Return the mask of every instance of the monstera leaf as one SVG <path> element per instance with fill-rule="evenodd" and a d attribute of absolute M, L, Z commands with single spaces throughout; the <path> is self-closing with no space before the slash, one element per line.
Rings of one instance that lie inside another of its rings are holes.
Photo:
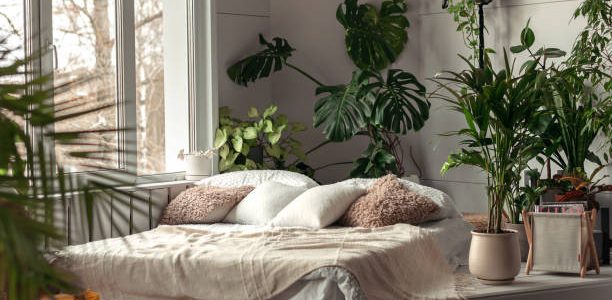
<path fill-rule="evenodd" d="M 328 86 L 322 86 L 317 89 L 317 95 L 329 94 L 322 98 L 315 103 L 314 124 L 315 127 L 324 126 L 324 133 L 329 141 L 342 142 L 351 138 L 366 125 L 371 111 L 370 107 L 373 102 L 373 95 L 366 90 L 368 79 L 362 71 L 355 71 L 351 81 L 348 85 Z"/>
<path fill-rule="evenodd" d="M 383 2 L 379 11 L 375 6 L 368 4 L 358 4 L 358 0 L 347 0 L 338 7 L 336 16 L 338 21 L 345 29 L 345 40 L 348 53 L 355 65 L 362 69 L 371 69 L 382 70 L 395 61 L 398 56 L 403 50 L 408 40 L 407 29 L 409 25 L 409 21 L 404 15 L 408 9 L 404 0 L 388 0 Z"/>
<path fill-rule="evenodd" d="M 278 37 L 273 39 L 273 43 L 268 42 L 261 34 L 259 36 L 260 44 L 266 47 L 266 49 L 243 59 L 239 61 L 230 67 L 227 72 L 230 78 L 236 83 L 247 87 L 250 82 L 254 82 L 259 79 L 269 77 L 271 73 L 279 71 L 283 68 L 287 58 L 291 57 L 292 53 L 295 49 L 291 47 L 286 40 Z"/>
<path fill-rule="evenodd" d="M 373 83 L 369 85 L 369 89 L 376 90 L 376 100 L 372 110 L 372 122 L 392 132 L 400 134 L 406 134 L 410 129 L 418 130 L 422 128 L 425 122 L 429 117 L 430 104 L 426 97 L 426 88 L 420 83 L 413 74 L 397 69 L 390 69 L 388 73 L 385 81 L 380 73 L 370 71 L 370 75 L 376 79 Z"/>

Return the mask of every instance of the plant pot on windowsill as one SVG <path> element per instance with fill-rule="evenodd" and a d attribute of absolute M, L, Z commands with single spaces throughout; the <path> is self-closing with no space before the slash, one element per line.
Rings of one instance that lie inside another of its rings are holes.
<path fill-rule="evenodd" d="M 203 156 L 199 156 L 187 155 L 185 159 L 186 165 L 185 180 L 200 180 L 206 178 L 212 174 L 212 159 Z"/>
<path fill-rule="evenodd" d="M 182 150 L 179 154 L 178 158 L 185 161 L 185 180 L 200 180 L 212 175 L 212 159 L 214 155 L 214 151 L 213 150 L 194 152 L 196 153 L 189 153 L 185 154 Z"/>
<path fill-rule="evenodd" d="M 520 271 L 521 265 L 521 260 L 519 246 L 519 236 L 517 232 L 513 230 L 504 230 L 504 233 L 487 233 L 476 231 L 472 231 L 472 237 L 469 255 L 469 268 L 470 272 L 485 284 L 494 285 L 500 285 L 511 284 Z"/>

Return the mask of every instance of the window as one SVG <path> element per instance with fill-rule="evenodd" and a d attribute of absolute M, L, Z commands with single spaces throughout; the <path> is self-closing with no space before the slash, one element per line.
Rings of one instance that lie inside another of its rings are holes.
<path fill-rule="evenodd" d="M 179 98 L 166 101 L 164 66 L 169 65 L 165 53 L 176 51 L 165 39 L 164 5 L 168 0 L 127 0 L 122 1 L 106 0 L 53 0 L 50 9 L 41 8 L 41 15 L 50 14 L 50 18 L 41 17 L 40 20 L 51 20 L 51 47 L 54 51 L 53 74 L 56 83 L 79 80 L 85 78 L 93 78 L 70 92 L 54 99 L 55 104 L 61 106 L 77 98 L 82 105 L 79 109 L 112 103 L 113 107 L 79 117 L 76 121 L 63 122 L 56 125 L 55 131 L 88 130 L 94 131 L 80 147 L 56 146 L 58 162 L 73 171 L 89 171 L 103 169 L 127 168 L 141 175 L 158 174 L 182 170 L 182 165 L 177 160 L 178 149 L 189 149 L 189 121 L 186 98 Z M 166 131 L 166 121 L 169 117 L 182 127 L 172 139 L 174 147 L 167 154 Z M 98 153 L 95 159 L 70 159 L 67 153 L 88 150 Z M 107 133 L 106 129 L 129 128 L 134 131 L 122 138 L 115 132 Z M 117 30 L 120 26 L 130 40 L 122 40 Z M 187 27 L 173 26 L 173 30 L 187 32 Z M 134 5 L 129 9 L 118 9 L 120 1 L 123 5 Z M 126 154 L 134 151 L 137 155 L 118 156 L 119 150 Z M 186 109 L 166 108 L 170 105 L 181 107 Z M 120 85 L 124 94 L 124 100 L 118 90 Z M 177 54 L 169 53 L 174 59 Z M 173 5 L 179 1 L 172 0 Z"/>
<path fill-rule="evenodd" d="M 24 5 L 22 0 L 3 0 L 0 4 L 0 39 L 6 39 L 6 40 L 4 45 L 10 49 L 14 50 L 12 55 L 17 55 L 16 59 L 23 58 L 24 56 L 23 44 L 24 40 Z"/>
<path fill-rule="evenodd" d="M 161 0 L 136 0 L 135 5 L 135 36 L 136 88 L 138 154 L 138 174 L 147 174 L 162 173 L 167 171 L 165 157 L 165 135 L 164 116 L 165 112 L 164 93 L 164 47 L 163 38 L 164 34 L 163 21 L 163 4 Z"/>
<path fill-rule="evenodd" d="M 52 51 L 54 51 L 54 82 L 59 83 L 70 82 L 81 79 L 87 79 L 84 83 L 66 93 L 54 97 L 54 103 L 59 108 L 72 106 L 76 100 L 79 104 L 77 108 L 64 111 L 66 113 L 91 109 L 116 102 L 116 79 L 117 63 L 116 59 L 115 10 L 114 1 L 104 0 L 52 0 Z M 58 164 L 68 166 L 67 171 L 86 171 L 98 169 L 113 169 L 119 167 L 117 158 L 118 142 L 118 134 L 110 129 L 117 128 L 117 107 L 113 105 L 109 108 L 84 115 L 78 118 L 60 122 L 55 125 L 55 131 L 86 131 L 101 132 L 90 134 L 79 147 L 56 145 L 56 153 Z M 95 152 L 95 159 L 78 159 L 67 154 L 82 151 Z"/>
<path fill-rule="evenodd" d="M 46 53 L 37 61 L 36 71 L 46 75 L 52 73 L 54 85 L 84 80 L 84 83 L 64 94 L 55 96 L 53 101 L 63 114 L 100 105 L 108 105 L 107 109 L 84 115 L 75 120 L 57 123 L 53 131 L 87 130 L 92 132 L 77 146 L 56 145 L 57 161 L 68 171 L 82 172 L 119 169 L 133 171 L 140 175 L 151 175 L 183 171 L 185 166 L 176 158 L 179 150 L 208 149 L 212 144 L 217 110 L 216 85 L 214 81 L 212 38 L 214 1 L 186 0 L 3 0 L 0 4 L 0 36 L 10 33 L 10 45 L 23 48 L 19 55 L 24 58 L 26 53 Z M 98 155 L 93 159 L 74 159 L 66 154 L 80 151 L 95 151 Z M 128 132 L 118 134 L 111 129 L 128 128 Z M 71 107 L 78 102 L 79 108 Z"/>

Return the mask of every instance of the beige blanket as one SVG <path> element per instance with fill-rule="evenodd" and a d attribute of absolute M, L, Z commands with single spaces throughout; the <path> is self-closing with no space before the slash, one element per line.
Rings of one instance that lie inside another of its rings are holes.
<path fill-rule="evenodd" d="M 452 271 L 425 230 L 412 226 L 402 224 L 378 229 L 336 228 L 317 230 L 293 228 L 266 228 L 262 230 L 247 232 L 234 231 L 221 233 L 207 230 L 205 226 L 161 226 L 156 229 L 122 239 L 114 239 L 69 247 L 60 254 L 60 264 L 77 274 L 85 287 L 100 291 L 105 299 L 122 299 L 124 294 L 139 295 L 153 298 L 206 299 L 267 299 L 281 292 L 305 275 L 321 267 L 334 266 L 345 268 L 355 276 L 368 299 L 435 299 L 455 297 Z"/>

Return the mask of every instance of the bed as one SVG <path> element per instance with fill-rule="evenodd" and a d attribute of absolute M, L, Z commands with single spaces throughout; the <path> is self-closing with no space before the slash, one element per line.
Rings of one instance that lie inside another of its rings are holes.
<path fill-rule="evenodd" d="M 412 188 L 436 198 L 443 207 L 439 220 L 415 226 L 404 224 L 371 229 L 339 227 L 335 226 L 323 229 L 285 228 L 255 225 L 219 224 L 160 226 L 152 230 L 121 238 L 104 240 L 68 247 L 59 252 L 55 264 L 76 274 L 82 286 L 100 292 L 104 299 L 123 300 L 160 299 L 446 299 L 456 297 L 452 272 L 457 266 L 466 264 L 471 226 L 463 220 L 446 194 L 433 189 L 409 183 Z M 252 175 L 237 180 L 236 185 L 255 180 Z M 367 185 L 369 181 L 358 180 L 349 182 L 357 185 Z M 215 179 L 201 184 L 218 184 Z"/>

